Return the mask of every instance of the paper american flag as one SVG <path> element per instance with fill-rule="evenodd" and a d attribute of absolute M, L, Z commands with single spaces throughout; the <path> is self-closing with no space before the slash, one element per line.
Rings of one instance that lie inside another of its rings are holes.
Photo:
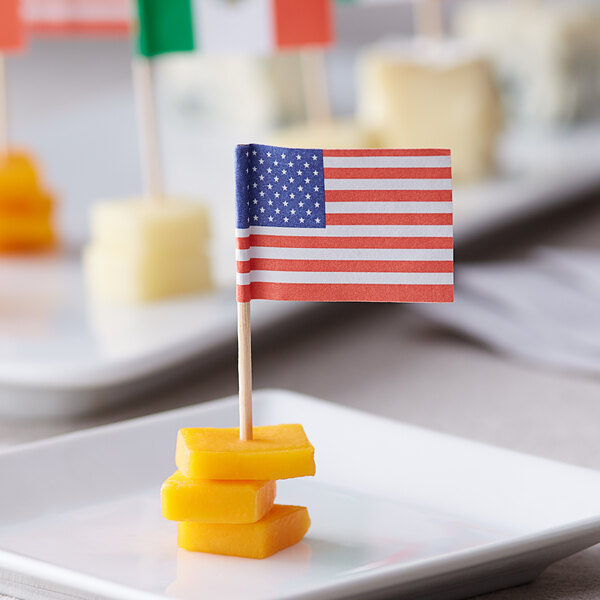
<path fill-rule="evenodd" d="M 242 303 L 257 299 L 308 301 L 453 302 L 453 256 L 452 189 L 450 151 L 437 149 L 403 150 L 338 150 L 300 149 L 251 144 L 238 146 L 236 151 L 237 247 L 237 300 Z"/>

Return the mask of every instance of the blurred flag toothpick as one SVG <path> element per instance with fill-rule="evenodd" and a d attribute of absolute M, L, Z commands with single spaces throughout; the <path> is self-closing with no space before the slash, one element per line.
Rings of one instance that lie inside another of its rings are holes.
<path fill-rule="evenodd" d="M 329 44 L 333 36 L 333 0 L 137 0 L 138 25 L 137 30 L 137 49 L 139 56 L 134 62 L 134 69 L 139 110 L 146 179 L 153 198 L 163 197 L 159 140 L 154 99 L 152 58 L 166 53 L 183 52 L 249 53 L 264 54 L 286 50 L 319 47 Z M 321 111 L 327 115 L 328 107 Z"/>
<path fill-rule="evenodd" d="M 442 4 L 442 0 L 413 0 L 413 13 L 414 31 L 416 35 L 427 37 L 434 37 L 441 38 L 444 34 L 444 30 Z"/>
<path fill-rule="evenodd" d="M 67 35 L 127 34 L 130 30 L 131 14 L 131 0 L 22 0 L 24 18 L 28 31 L 33 33 Z"/>
<path fill-rule="evenodd" d="M 0 51 L 5 52 L 16 51 L 23 47 L 24 43 L 24 29 L 20 11 L 20 4 L 19 0 L 3 0 L 0 3 Z"/>
<path fill-rule="evenodd" d="M 215 0 L 138 0 L 139 14 L 139 42 L 138 47 L 140 54 L 150 57 L 165 53 L 194 51 L 211 52 L 231 52 L 242 51 L 268 54 L 275 51 L 310 46 L 322 46 L 332 42 L 332 0 L 239 0 L 235 1 Z"/>
<path fill-rule="evenodd" d="M 19 0 L 1 0 L 0 3 L 0 153 L 6 153 L 8 150 L 8 98 L 6 64 L 5 53 L 16 51 L 22 48 L 24 44 L 24 30 L 21 12 L 21 8 Z"/>

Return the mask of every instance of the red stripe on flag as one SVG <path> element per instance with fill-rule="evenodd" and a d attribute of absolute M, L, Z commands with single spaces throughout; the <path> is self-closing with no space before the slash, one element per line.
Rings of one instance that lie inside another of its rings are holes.
<path fill-rule="evenodd" d="M 355 214 L 326 214 L 326 225 L 452 225 L 452 214 L 448 213 L 416 213 L 396 214 L 359 213 Z"/>
<path fill-rule="evenodd" d="M 254 270 L 268 271 L 321 272 L 386 272 L 427 273 L 453 273 L 453 261 L 410 261 L 378 260 L 309 260 L 287 259 L 267 259 L 253 258 L 247 261 L 237 261 L 237 273 L 248 273 Z"/>
<path fill-rule="evenodd" d="M 343 202 L 356 201 L 364 202 L 375 201 L 379 202 L 388 201 L 408 201 L 412 202 L 419 201 L 431 202 L 442 201 L 452 202 L 452 190 L 325 190 L 325 196 L 326 202 Z"/>
<path fill-rule="evenodd" d="M 254 282 L 248 285 L 237 285 L 237 302 L 247 302 L 253 299 L 264 299 L 290 301 L 313 301 L 378 302 L 453 302 L 453 285 L 423 285 L 407 284 L 385 285 L 355 284 L 291 284 Z"/>
<path fill-rule="evenodd" d="M 453 237 L 345 237 L 333 236 L 329 237 L 321 236 L 283 236 L 261 235 L 251 235 L 247 237 L 237 237 L 237 249 L 248 249 L 252 246 L 292 248 L 347 248 L 380 249 L 453 249 Z"/>
<path fill-rule="evenodd" d="M 20 13 L 20 4 L 19 0 L 0 0 L 0 51 L 15 51 L 21 49 L 24 44 L 24 27 Z"/>
<path fill-rule="evenodd" d="M 275 35 L 276 47 L 281 48 L 295 48 L 308 45 L 329 45 L 333 39 L 333 16 L 332 12 L 333 2 L 329 0 L 272 0 L 272 10 L 274 14 Z"/>
<path fill-rule="evenodd" d="M 439 179 L 451 179 L 451 168 L 427 168 L 423 167 L 417 168 L 400 168 L 374 167 L 372 168 L 325 168 L 324 173 L 325 179 Z"/>
<path fill-rule="evenodd" d="M 446 149 L 369 149 L 337 150 L 327 149 L 323 151 L 323 156 L 329 156 L 333 157 L 337 156 L 348 157 L 387 156 L 450 156 L 450 150 Z"/>

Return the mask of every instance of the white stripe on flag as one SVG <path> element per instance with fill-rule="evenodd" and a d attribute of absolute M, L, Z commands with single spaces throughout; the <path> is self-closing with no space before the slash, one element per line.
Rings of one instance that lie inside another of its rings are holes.
<path fill-rule="evenodd" d="M 428 168 L 451 167 L 451 158 L 448 154 L 443 156 L 366 156 L 362 157 L 330 156 L 323 156 L 324 168 Z"/>
<path fill-rule="evenodd" d="M 352 249 L 330 248 L 290 248 L 254 246 L 250 249 L 236 249 L 236 261 L 247 261 L 251 258 L 289 260 L 370 260 L 409 261 L 451 261 L 453 257 L 453 249 Z"/>
<path fill-rule="evenodd" d="M 452 179 L 379 179 L 375 178 L 371 179 L 331 179 L 325 178 L 324 185 L 325 190 L 429 190 L 452 190 Z"/>
<path fill-rule="evenodd" d="M 272 0 L 247 0 L 235 2 L 219 0 L 193 0 L 195 44 L 197 49 L 207 52 L 224 52 L 231 53 L 236 51 L 266 53 L 275 47 L 275 31 L 273 17 Z"/>
<path fill-rule="evenodd" d="M 372 213 L 376 214 L 431 213 L 452 213 L 452 202 L 421 202 L 391 201 L 379 202 L 375 201 L 367 202 L 341 202 L 333 201 L 326 204 L 326 210 L 327 214 L 363 214 Z"/>
<path fill-rule="evenodd" d="M 236 229 L 236 237 L 248 237 L 252 235 L 289 236 L 324 237 L 387 237 L 453 237 L 453 229 L 451 225 L 409 225 L 393 226 L 385 225 L 381 226 L 357 225 L 330 225 L 325 228 L 303 228 L 281 227 L 253 226 L 243 229 Z"/>
<path fill-rule="evenodd" d="M 276 283 L 328 284 L 384 284 L 391 285 L 395 284 L 426 285 L 449 285 L 453 283 L 453 273 L 419 273 L 345 272 L 321 272 L 307 271 L 299 272 L 277 271 L 261 271 L 257 270 L 250 273 L 237 273 L 237 285 L 247 285 L 253 282 Z"/>

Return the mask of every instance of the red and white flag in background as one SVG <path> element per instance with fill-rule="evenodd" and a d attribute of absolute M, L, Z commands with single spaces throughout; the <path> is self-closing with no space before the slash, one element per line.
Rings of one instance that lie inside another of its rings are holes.
<path fill-rule="evenodd" d="M 18 50 L 24 45 L 24 27 L 21 16 L 19 0 L 0 0 L 0 52 L 9 52 Z"/>
<path fill-rule="evenodd" d="M 126 33 L 130 31 L 132 15 L 131 1 L 127 0 L 21 0 L 22 5 L 23 17 L 29 30 L 35 33 L 79 34 Z"/>

